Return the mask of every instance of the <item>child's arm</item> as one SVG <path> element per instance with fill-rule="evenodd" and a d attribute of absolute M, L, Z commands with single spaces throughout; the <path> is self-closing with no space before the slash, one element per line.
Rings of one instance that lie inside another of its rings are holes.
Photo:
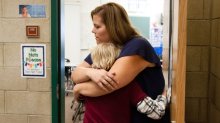
<path fill-rule="evenodd" d="M 164 114 L 165 114 L 165 110 L 167 102 L 166 96 L 162 95 L 159 95 L 156 99 L 156 100 L 151 99 L 153 98 L 148 97 L 148 96 L 143 99 L 142 101 L 138 102 L 137 106 L 137 110 L 141 113 L 143 113 L 147 115 L 149 117 L 153 119 L 161 119 Z"/>
<path fill-rule="evenodd" d="M 146 114 L 147 117 L 154 119 L 160 119 L 165 114 L 165 110 L 167 102 L 166 95 L 166 90 L 163 91 L 162 95 L 160 95 L 154 100 L 148 96 L 147 95 L 140 87 L 136 81 L 132 82 L 131 82 L 130 86 L 130 90 L 129 91 L 131 96 L 131 100 L 132 104 L 136 106 L 138 111 L 141 113 Z"/>

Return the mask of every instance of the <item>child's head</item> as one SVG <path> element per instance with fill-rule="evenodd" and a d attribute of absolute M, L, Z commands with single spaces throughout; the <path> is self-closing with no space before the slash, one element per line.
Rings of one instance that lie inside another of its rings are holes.
<path fill-rule="evenodd" d="M 112 43 L 101 43 L 96 46 L 96 47 L 92 49 L 91 53 L 91 57 L 93 62 L 92 66 L 93 68 L 109 70 L 114 63 L 120 52 L 120 48 L 116 46 Z"/>

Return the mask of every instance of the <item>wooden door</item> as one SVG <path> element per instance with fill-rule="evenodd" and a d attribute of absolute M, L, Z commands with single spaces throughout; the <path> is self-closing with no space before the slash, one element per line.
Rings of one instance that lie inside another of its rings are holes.
<path fill-rule="evenodd" d="M 187 12 L 187 0 L 173 0 L 173 26 L 173 33 L 172 58 L 172 89 L 171 108 L 171 117 L 172 123 L 184 123 L 185 121 L 185 81 L 186 75 L 185 77 L 186 71 L 186 28 L 187 20 L 186 22 Z"/>

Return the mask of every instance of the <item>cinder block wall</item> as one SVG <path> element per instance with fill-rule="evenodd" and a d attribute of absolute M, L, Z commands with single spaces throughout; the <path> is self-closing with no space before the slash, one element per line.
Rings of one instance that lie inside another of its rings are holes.
<path fill-rule="evenodd" d="M 220 58 L 220 7 L 219 9 L 220 4 L 220 0 L 188 0 L 188 5 L 187 36 L 187 59 L 186 71 L 187 69 L 186 78 L 186 123 L 219 123 L 220 121 L 220 76 L 220 64 L 219 66 Z"/>
<path fill-rule="evenodd" d="M 210 50 L 210 39 L 211 31 L 210 33 L 211 28 L 210 13 L 211 1 L 209 0 L 188 0 L 188 4 L 187 27 L 187 48 L 186 71 L 186 107 L 185 113 L 186 119 L 186 123 L 207 123 L 208 115 L 207 117 L 208 111 L 208 90 L 209 80 Z"/>
<path fill-rule="evenodd" d="M 50 20 L 50 0 L 0 0 L 0 123 L 51 123 L 51 62 L 51 55 Z M 21 50 L 20 45 L 23 44 L 28 44 L 26 43 L 46 44 L 46 65 L 47 77 L 42 79 L 29 79 L 21 77 Z M 46 9 L 46 18 L 20 18 L 18 14 L 19 13 L 18 8 L 19 4 L 23 5 L 28 4 L 38 4 L 45 5 Z M 40 38 L 26 38 L 26 25 L 36 25 L 40 26 Z"/>
<path fill-rule="evenodd" d="M 211 54 L 210 65 L 210 72 L 209 89 L 209 104 L 208 109 L 209 113 L 208 117 L 209 123 L 220 123 L 220 63 L 219 65 L 220 61 L 220 0 L 212 0 L 212 5 L 211 12 L 212 10 L 211 19 L 211 43 L 210 50 Z"/>

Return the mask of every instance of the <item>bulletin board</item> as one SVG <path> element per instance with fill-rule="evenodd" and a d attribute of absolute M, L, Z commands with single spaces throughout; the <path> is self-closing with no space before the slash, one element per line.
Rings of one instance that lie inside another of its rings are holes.
<path fill-rule="evenodd" d="M 145 17 L 133 16 L 129 16 L 130 19 L 132 24 L 137 30 L 138 31 L 139 31 L 141 35 L 148 39 L 149 39 L 150 33 L 150 17 Z"/>

